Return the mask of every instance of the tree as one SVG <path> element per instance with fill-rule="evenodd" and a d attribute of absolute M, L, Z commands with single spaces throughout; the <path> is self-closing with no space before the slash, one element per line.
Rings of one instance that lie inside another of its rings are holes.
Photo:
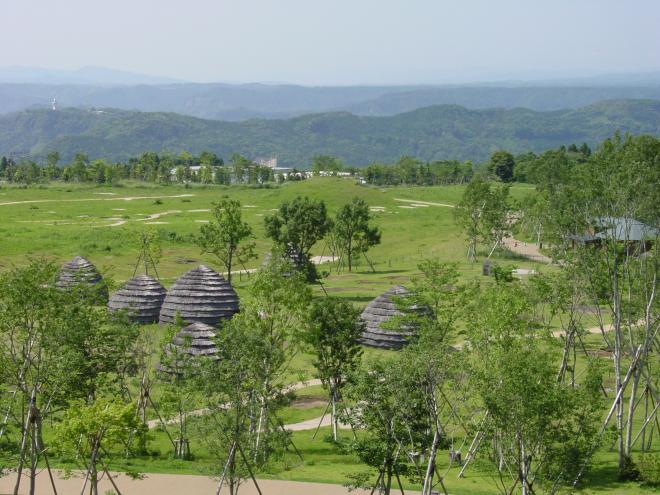
<path fill-rule="evenodd" d="M 405 361 L 395 358 L 381 358 L 365 364 L 352 375 L 350 384 L 346 389 L 347 399 L 360 405 L 349 409 L 348 420 L 354 428 L 361 430 L 362 434 L 356 437 L 350 446 L 361 461 L 377 471 L 375 482 L 368 472 L 349 476 L 351 486 L 376 490 L 385 495 L 391 494 L 393 482 L 397 482 L 402 492 L 401 477 L 412 476 L 416 470 L 407 454 L 411 452 L 418 452 L 428 444 L 428 408 L 418 383 L 411 380 L 412 375 Z"/>
<path fill-rule="evenodd" d="M 159 380 L 162 385 L 159 403 L 165 416 L 174 419 L 178 427 L 178 437 L 173 442 L 174 454 L 176 458 L 187 460 L 190 456 L 188 432 L 188 412 L 191 404 L 195 403 L 196 399 L 199 395 L 199 387 L 196 386 L 195 379 L 199 371 L 199 360 L 206 358 L 202 356 L 195 356 L 189 351 L 193 340 L 188 336 L 177 346 L 172 343 L 176 335 L 181 329 L 183 322 L 179 321 L 177 325 L 172 325 L 166 334 L 161 347 Z"/>
<path fill-rule="evenodd" d="M 362 351 L 359 340 L 364 329 L 364 324 L 359 318 L 359 311 L 350 304 L 335 298 L 327 297 L 314 301 L 309 318 L 310 324 L 304 339 L 311 348 L 315 356 L 314 364 L 318 377 L 328 391 L 331 408 L 332 431 L 334 441 L 338 440 L 338 416 L 337 406 L 342 400 L 342 392 L 348 378 L 359 367 Z"/>
<path fill-rule="evenodd" d="M 231 284 L 232 276 L 232 270 L 236 261 L 243 264 L 252 258 L 256 258 L 254 242 L 244 242 L 253 237 L 252 229 L 248 223 L 242 220 L 241 205 L 238 200 L 223 199 L 219 202 L 213 204 L 213 218 L 211 222 L 200 227 L 200 234 L 196 240 L 203 253 L 211 253 L 220 261 L 227 271 L 227 279 Z"/>
<path fill-rule="evenodd" d="M 592 453 L 592 445 L 597 432 L 596 424 L 601 404 L 600 389 L 602 381 L 597 367 L 589 363 L 585 379 L 578 388 L 557 380 L 556 355 L 530 319 L 531 312 L 525 289 L 517 284 L 500 284 L 485 289 L 475 301 L 468 314 L 467 329 L 472 352 L 468 356 L 468 366 L 471 386 L 475 397 L 480 399 L 485 415 L 477 436 L 481 450 L 486 450 L 499 474 L 500 489 L 508 493 L 519 490 L 522 495 L 544 492 L 555 493 L 557 486 L 570 482 Z"/>
<path fill-rule="evenodd" d="M 60 159 L 60 154 L 56 151 L 52 151 L 47 154 L 46 159 L 46 173 L 49 180 L 53 180 L 53 179 L 57 178 L 58 174 L 57 164 L 59 163 Z"/>
<path fill-rule="evenodd" d="M 639 221 L 655 226 L 660 216 L 660 197 L 656 185 L 660 178 L 658 159 L 660 155 L 660 140 L 651 136 L 623 137 L 617 134 L 606 142 L 584 162 L 577 165 L 571 177 L 573 188 L 559 188 L 547 196 L 554 206 L 551 210 L 553 224 L 566 225 L 563 231 L 563 250 L 557 249 L 557 256 L 561 257 L 568 275 L 573 279 L 582 275 L 586 280 L 584 296 L 596 310 L 601 333 L 607 347 L 613 351 L 614 390 L 615 396 L 611 407 L 601 427 L 601 434 L 614 419 L 620 476 L 626 478 L 633 464 L 632 451 L 635 440 L 633 433 L 636 418 L 640 413 L 641 394 L 648 394 L 648 390 L 655 390 L 656 384 L 650 364 L 653 345 L 657 338 L 658 305 L 657 301 L 658 255 L 659 236 L 657 231 L 640 225 Z M 572 250 L 567 249 L 568 234 L 584 234 L 586 225 L 598 231 L 600 249 L 581 244 Z M 652 422 L 654 414 L 643 413 L 645 423 Z M 609 332 L 604 323 L 608 320 L 612 322 Z M 640 230 L 647 232 L 643 237 L 638 234 Z M 642 256 L 650 245 L 652 250 Z"/>
<path fill-rule="evenodd" d="M 490 184 L 481 176 L 476 176 L 468 184 L 460 201 L 454 211 L 456 221 L 466 234 L 468 245 L 467 257 L 471 261 L 476 261 L 477 245 L 478 241 L 482 235 L 484 228 L 484 216 L 488 203 L 488 198 L 490 194 Z"/>
<path fill-rule="evenodd" d="M 250 475 L 255 483 L 253 467 L 265 465 L 272 456 L 281 450 L 290 440 L 276 414 L 278 408 L 286 403 L 288 378 L 292 361 L 299 350 L 300 333 L 306 322 L 306 311 L 311 299 L 311 292 L 300 273 L 282 276 L 291 272 L 291 264 L 278 258 L 273 258 L 265 268 L 259 271 L 249 289 L 250 297 L 238 313 L 224 327 L 217 337 L 218 359 L 205 364 L 200 379 L 208 401 L 210 412 L 201 425 L 204 440 L 223 467 L 220 482 L 229 481 L 230 493 L 235 493 L 241 481 Z"/>
<path fill-rule="evenodd" d="M 332 222 L 328 217 L 324 201 L 315 201 L 308 198 L 297 197 L 291 202 L 285 202 L 280 205 L 277 214 L 265 217 L 265 224 L 266 236 L 273 240 L 277 247 L 296 263 L 302 265 L 297 267 L 315 274 L 314 268 L 310 261 L 310 252 L 313 246 L 329 232 L 332 226 Z"/>
<path fill-rule="evenodd" d="M 140 425 L 135 414 L 135 406 L 123 404 L 119 401 L 99 398 L 89 405 L 82 401 L 74 402 L 66 412 L 62 421 L 56 428 L 55 446 L 61 453 L 70 454 L 72 458 L 84 459 L 83 465 L 88 466 L 83 486 L 83 493 L 88 482 L 90 483 L 90 494 L 98 495 L 99 463 L 102 467 L 101 473 L 105 472 L 119 494 L 103 458 L 108 449 L 118 445 L 125 445 L 134 433 L 144 434 L 144 425 Z"/>
<path fill-rule="evenodd" d="M 365 255 L 369 248 L 380 243 L 381 234 L 378 228 L 369 225 L 371 217 L 367 203 L 363 200 L 356 197 L 349 203 L 343 206 L 337 215 L 334 225 L 334 235 L 338 245 L 341 254 L 346 256 L 349 272 L 351 272 L 355 258 L 363 254 Z"/>
<path fill-rule="evenodd" d="M 66 409 L 73 400 L 92 402 L 101 395 L 121 394 L 121 379 L 134 368 L 133 357 L 129 351 L 136 337 L 136 327 L 128 324 L 122 315 L 109 315 L 105 308 L 97 306 L 98 297 L 83 283 L 70 292 L 54 288 L 56 269 L 51 263 L 33 259 L 26 267 L 14 269 L 0 275 L 0 383 L 9 387 L 8 403 L 2 405 L 8 411 L 0 428 L 0 437 L 4 434 L 13 410 L 18 412 L 15 422 L 20 434 L 15 450 L 18 454 L 18 466 L 17 491 L 25 463 L 29 460 L 31 492 L 34 493 L 35 475 L 38 460 L 46 456 L 41 435 L 41 424 L 55 410 Z"/>
<path fill-rule="evenodd" d="M 515 163 L 515 160 L 512 154 L 506 151 L 499 150 L 492 153 L 488 167 L 488 170 L 504 182 L 508 182 L 513 179 L 513 175 Z"/>

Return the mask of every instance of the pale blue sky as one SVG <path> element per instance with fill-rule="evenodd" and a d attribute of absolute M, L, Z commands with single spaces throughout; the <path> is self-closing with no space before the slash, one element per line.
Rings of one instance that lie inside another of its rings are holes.
<path fill-rule="evenodd" d="M 252 0 L 0 0 L 0 66 L 19 65 L 69 69 L 94 65 L 196 81 L 220 81 L 237 82 L 271 81 L 307 84 L 430 83 L 549 78 L 660 69 L 660 0 Z"/>

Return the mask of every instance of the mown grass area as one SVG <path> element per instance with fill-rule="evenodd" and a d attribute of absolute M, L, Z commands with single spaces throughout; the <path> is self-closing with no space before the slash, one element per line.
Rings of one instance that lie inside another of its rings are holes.
<path fill-rule="evenodd" d="M 358 186 L 352 180 L 324 178 L 260 189 L 241 187 L 191 187 L 127 184 L 122 187 L 100 187 L 58 184 L 41 188 L 0 188 L 0 270 L 25 263 L 26 256 L 45 257 L 59 264 L 79 254 L 90 259 L 105 275 L 119 283 L 132 277 L 138 248 L 135 235 L 146 227 L 156 229 L 162 238 L 163 257 L 158 269 L 163 283 L 168 287 L 179 275 L 203 262 L 221 271 L 213 258 L 201 255 L 193 239 L 203 222 L 209 220 L 212 203 L 225 195 L 242 202 L 244 218 L 254 227 L 259 258 L 249 263 L 246 268 L 258 267 L 271 245 L 264 235 L 263 219 L 282 202 L 300 195 L 325 200 L 332 217 L 343 204 L 358 195 L 374 208 L 374 221 L 382 229 L 382 244 L 368 252 L 375 271 L 362 261 L 353 273 L 338 272 L 330 263 L 319 268 L 328 274 L 314 289 L 318 296 L 326 292 L 362 306 L 391 286 L 406 283 L 418 273 L 417 265 L 424 257 L 457 263 L 463 280 L 481 279 L 481 264 L 466 262 L 464 238 L 454 223 L 452 208 L 444 205 L 456 205 L 464 191 L 462 186 L 381 188 Z M 294 432 L 292 438 L 303 457 L 303 462 L 291 453 L 262 472 L 259 476 L 282 479 L 344 483 L 348 475 L 365 469 L 356 457 L 345 449 L 327 441 L 330 428 L 322 428 L 315 441 L 311 439 L 313 431 Z M 154 431 L 149 446 L 153 454 L 135 459 L 112 458 L 111 468 L 128 468 L 139 471 L 213 475 L 219 470 L 211 455 L 197 439 L 193 444 L 194 462 L 172 459 L 170 444 L 164 432 Z M 587 494 L 630 494 L 655 492 L 636 483 L 616 483 L 616 454 L 603 444 L 580 492 Z M 483 459 L 473 466 L 465 479 L 457 479 L 455 468 L 447 474 L 446 483 L 450 493 L 479 495 L 495 493 L 494 473 Z M 324 410 L 325 391 L 316 385 L 296 392 L 297 401 L 279 412 L 280 418 L 286 425 L 318 417 Z M 289 383 L 313 379 L 312 356 L 301 351 L 295 356 L 284 380 Z M 505 252 L 498 252 L 495 256 L 498 263 L 543 271 L 554 269 Z M 602 344 L 601 336 L 591 335 L 584 338 L 589 351 L 597 351 Z M 515 185 L 510 192 L 515 199 L 534 191 L 531 186 Z M 250 279 L 244 275 L 233 279 L 240 296 L 245 291 Z M 322 241 L 313 251 L 313 255 L 330 255 L 327 246 Z M 383 351 L 366 349 L 366 357 L 388 355 Z M 163 337 L 163 327 L 153 326 L 144 329 Z M 583 356 L 578 356 L 576 375 L 582 373 L 584 366 Z M 606 365 L 606 387 L 611 385 L 610 365 Z M 448 452 L 441 452 L 438 458 L 445 464 Z M 595 319 L 588 315 L 584 321 L 596 325 Z M 343 437 L 350 440 L 350 432 L 342 432 Z M 200 402 L 190 406 L 196 408 L 204 405 Z"/>
<path fill-rule="evenodd" d="M 0 268 L 23 263 L 26 256 L 44 256 L 61 264 L 76 255 L 86 256 L 107 276 L 121 283 L 133 275 L 137 253 L 136 233 L 146 228 L 157 229 L 162 240 L 163 256 L 157 271 L 166 286 L 187 270 L 202 262 L 221 270 L 212 256 L 201 256 L 193 238 L 202 223 L 209 220 L 212 202 L 226 196 L 241 201 L 245 220 L 253 226 L 259 259 L 247 263 L 247 268 L 259 267 L 271 244 L 264 236 L 263 219 L 283 202 L 301 195 L 325 201 L 332 216 L 355 196 L 363 198 L 370 206 L 383 208 L 374 212 L 375 222 L 382 230 L 382 243 L 368 253 L 376 271 L 372 272 L 367 263 L 362 261 L 354 273 L 337 273 L 330 264 L 320 267 L 330 275 L 323 280 L 327 292 L 362 304 L 393 285 L 405 282 L 415 273 L 420 259 L 432 258 L 458 262 L 465 278 L 480 276 L 480 265 L 466 262 L 463 237 L 454 223 L 452 208 L 445 206 L 422 205 L 415 200 L 451 205 L 458 203 L 463 190 L 462 186 L 381 188 L 360 186 L 348 179 L 318 178 L 260 189 L 243 187 L 200 186 L 187 188 L 179 186 L 156 186 L 133 183 L 120 187 L 97 187 L 86 185 L 57 184 L 40 188 L 22 188 L 5 187 L 0 190 L 0 233 L 4 241 L 0 244 Z M 330 255 L 329 250 L 323 241 L 313 249 L 313 255 Z M 512 196 L 517 197 L 530 192 L 529 186 L 512 188 Z M 236 277 L 235 283 L 240 294 L 246 284 L 248 276 Z M 526 260 L 513 260 L 518 267 L 532 268 L 538 265 Z"/>

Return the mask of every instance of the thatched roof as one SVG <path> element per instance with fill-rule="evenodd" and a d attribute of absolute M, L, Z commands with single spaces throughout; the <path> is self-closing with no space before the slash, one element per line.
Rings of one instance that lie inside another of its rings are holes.
<path fill-rule="evenodd" d="M 215 326 L 223 319 L 230 319 L 239 309 L 239 297 L 229 283 L 225 280 L 223 276 L 206 266 L 201 265 L 196 268 L 185 273 L 173 284 L 164 300 L 160 314 L 160 323 L 173 323 L 178 311 L 183 320 L 189 323 L 200 322 Z"/>
<path fill-rule="evenodd" d="M 126 310 L 130 319 L 138 323 L 143 324 L 155 323 L 159 321 L 159 316 L 167 291 L 157 280 L 147 275 L 140 275 L 129 280 L 117 291 L 111 296 L 107 306 L 110 311 Z"/>
<path fill-rule="evenodd" d="M 214 327 L 203 323 L 195 322 L 181 329 L 174 337 L 172 343 L 180 352 L 184 352 L 192 356 L 208 356 L 215 357 L 218 351 L 213 339 L 216 337 L 217 331 Z"/>
<path fill-rule="evenodd" d="M 69 262 L 63 265 L 61 269 L 56 283 L 56 287 L 65 290 L 71 290 L 81 284 L 86 284 L 93 287 L 98 290 L 98 294 L 107 300 L 107 289 L 100 274 L 94 265 L 86 259 L 80 256 L 77 256 Z"/>
<path fill-rule="evenodd" d="M 361 318 L 365 324 L 365 330 L 362 335 L 361 343 L 367 346 L 390 349 L 399 349 L 408 343 L 408 338 L 412 335 L 412 331 L 396 331 L 384 328 L 384 324 L 389 321 L 395 316 L 403 314 L 397 307 L 395 300 L 397 297 L 402 298 L 410 293 L 405 287 L 398 285 L 385 292 L 369 303 L 361 314 Z"/>

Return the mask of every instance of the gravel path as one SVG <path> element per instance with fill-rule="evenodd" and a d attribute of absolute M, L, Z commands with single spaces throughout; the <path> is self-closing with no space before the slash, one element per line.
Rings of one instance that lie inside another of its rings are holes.
<path fill-rule="evenodd" d="M 290 385 L 288 388 L 289 391 L 294 391 L 313 386 L 321 385 L 321 380 L 317 379 L 314 379 L 306 381 L 300 382 Z M 204 414 L 209 410 L 203 407 L 203 409 L 199 409 L 188 412 L 188 416 L 199 416 Z M 154 419 L 147 422 L 147 427 L 150 429 L 154 428 L 160 425 L 160 421 L 158 419 Z M 179 419 L 173 419 L 165 421 L 166 424 L 176 424 Z M 317 425 L 320 418 L 316 418 Z"/>
<path fill-rule="evenodd" d="M 421 205 L 432 206 L 446 207 L 451 208 L 455 208 L 455 205 L 440 203 L 416 200 L 411 200 L 398 198 L 394 198 L 395 201 Z"/>
<path fill-rule="evenodd" d="M 123 495 L 142 495 L 146 494 L 161 495 L 212 495 L 216 493 L 218 481 L 205 476 L 193 475 L 180 475 L 149 473 L 141 480 L 133 480 L 123 474 L 112 474 L 115 482 Z M 343 486 L 330 484 L 276 480 L 258 480 L 263 495 L 348 495 L 349 490 Z M 76 476 L 66 480 L 61 478 L 61 473 L 57 471 L 55 479 L 58 495 L 79 495 L 83 484 L 84 473 L 76 472 Z M 53 491 L 46 471 L 41 471 L 37 477 L 36 490 L 36 495 L 52 495 Z M 12 493 L 16 474 L 0 478 L 0 493 Z M 254 495 L 258 493 L 251 481 L 240 486 L 240 494 L 245 495 Z M 114 489 L 108 479 L 103 478 L 99 485 L 99 493 L 103 494 Z M 29 480 L 26 476 L 21 483 L 20 493 L 26 495 L 29 491 Z M 370 493 L 361 489 L 349 493 L 358 495 L 365 495 Z M 222 494 L 229 494 L 228 490 L 223 487 Z"/>
<path fill-rule="evenodd" d="M 511 237 L 504 239 L 502 243 L 506 248 L 515 253 L 535 261 L 549 264 L 553 262 L 551 259 L 540 252 L 535 245 L 517 240 Z"/>
<path fill-rule="evenodd" d="M 51 203 L 74 202 L 105 201 L 128 201 L 148 199 L 156 199 L 179 198 L 190 197 L 195 196 L 192 194 L 182 194 L 178 195 L 143 196 L 126 197 L 88 198 L 83 199 L 79 198 L 71 199 L 51 199 L 29 200 L 6 202 L 1 202 L 0 206 L 23 204 L 42 203 Z"/>

